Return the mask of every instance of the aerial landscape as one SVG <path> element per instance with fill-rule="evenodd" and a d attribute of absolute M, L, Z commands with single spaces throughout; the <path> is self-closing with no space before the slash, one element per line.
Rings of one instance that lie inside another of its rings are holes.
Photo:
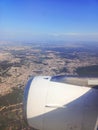
<path fill-rule="evenodd" d="M 21 44 L 17 45 L 13 43 L 13 45 L 11 44 L 8 45 L 6 44 L 2 46 L 2 43 L 0 47 L 1 48 L 0 57 L 0 111 L 1 115 L 0 120 L 0 129 L 9 129 L 7 128 L 14 129 L 31 129 L 27 127 L 23 117 L 23 96 L 24 88 L 29 78 L 33 76 L 45 75 L 52 76 L 58 75 L 75 76 L 82 77 L 80 76 L 89 77 L 98 77 L 98 53 L 97 51 L 98 47 L 98 43 L 96 42 L 92 43 L 91 46 L 86 43 L 70 43 L 70 47 L 69 44 L 65 42 L 65 43 L 54 45 L 56 44 L 53 44 L 49 46 L 45 46 L 45 43 L 41 44 L 28 43 L 24 45 Z"/>
<path fill-rule="evenodd" d="M 24 90 L 28 80 L 34 76 L 56 76 L 63 75 L 67 76 L 88 77 L 98 77 L 98 0 L 27 0 L 0 0 L 0 130 L 35 130 L 32 128 L 30 128 L 25 120 L 23 112 L 23 100 Z"/>

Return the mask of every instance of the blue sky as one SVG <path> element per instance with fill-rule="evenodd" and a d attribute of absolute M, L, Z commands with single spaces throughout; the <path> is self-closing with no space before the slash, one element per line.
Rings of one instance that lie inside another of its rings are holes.
<path fill-rule="evenodd" d="M 67 41 L 69 40 L 73 41 L 77 40 L 88 41 L 86 40 L 93 41 L 98 41 L 98 0 L 0 0 L 0 39 L 3 40 L 13 40 L 34 41 L 55 40 L 63 40 Z"/>

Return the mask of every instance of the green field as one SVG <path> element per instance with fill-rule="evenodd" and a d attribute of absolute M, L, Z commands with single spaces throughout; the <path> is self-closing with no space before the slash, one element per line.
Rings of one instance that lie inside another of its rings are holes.
<path fill-rule="evenodd" d="M 80 76 L 91 77 L 98 77 L 98 65 L 91 65 L 93 66 L 80 67 L 76 69 L 76 73 Z"/>
<path fill-rule="evenodd" d="M 0 96 L 0 130 L 25 130 L 23 129 L 28 130 L 28 129 L 31 130 L 35 130 L 30 128 L 29 128 L 24 119 L 23 114 L 23 90 L 18 88 L 14 88 L 12 92 L 6 95 L 2 96 Z"/>

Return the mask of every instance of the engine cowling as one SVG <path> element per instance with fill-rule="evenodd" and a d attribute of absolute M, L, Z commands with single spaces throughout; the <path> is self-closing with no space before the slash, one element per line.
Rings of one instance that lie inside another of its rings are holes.
<path fill-rule="evenodd" d="M 96 125 L 98 113 L 98 101 L 97 103 L 98 95 L 98 89 L 96 89 L 84 86 L 74 85 L 67 82 L 68 83 L 61 83 L 62 80 L 63 82 L 64 77 L 60 77 L 42 76 L 36 76 L 38 77 L 31 78 L 28 82 L 25 89 L 24 96 L 24 108 L 25 118 L 26 118 L 29 125 L 30 126 L 39 130 L 93 130 L 97 124 Z M 96 129 L 97 130 L 97 126 Z"/>

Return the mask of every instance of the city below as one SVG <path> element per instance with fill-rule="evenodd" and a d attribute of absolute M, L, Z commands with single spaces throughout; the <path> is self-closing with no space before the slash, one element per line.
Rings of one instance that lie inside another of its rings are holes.
<path fill-rule="evenodd" d="M 41 75 L 48 76 L 64 75 L 69 76 L 86 77 L 87 78 L 94 77 L 94 78 L 98 77 L 98 43 L 96 42 L 70 42 L 48 43 L 31 43 L 9 42 L 1 41 L 0 44 L 0 113 L 1 111 L 0 120 L 0 128 L 1 130 L 13 128 L 16 130 L 17 129 L 23 129 L 21 130 L 28 129 L 26 130 L 31 129 L 25 124 L 22 112 L 22 105 L 24 88 L 29 78 L 33 76 L 37 76 Z"/>

